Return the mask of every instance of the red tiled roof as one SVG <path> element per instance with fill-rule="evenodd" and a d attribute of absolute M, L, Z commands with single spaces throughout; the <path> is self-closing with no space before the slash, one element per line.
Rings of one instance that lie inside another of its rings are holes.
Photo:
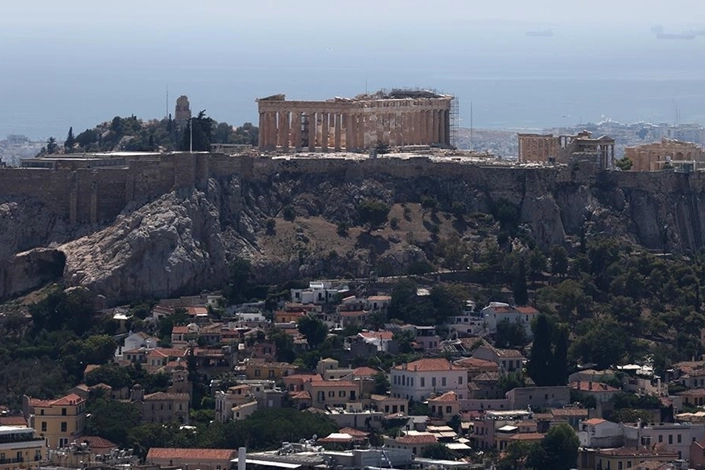
<path fill-rule="evenodd" d="M 74 406 L 82 403 L 86 401 L 85 399 L 76 394 L 72 393 L 70 394 L 55 400 L 45 400 L 30 398 L 30 405 L 33 406 L 43 407 L 58 406 Z"/>
<path fill-rule="evenodd" d="M 189 393 L 173 393 L 161 392 L 158 392 L 147 395 L 145 395 L 144 398 L 145 401 L 150 400 L 189 400 L 190 398 Z"/>
<path fill-rule="evenodd" d="M 515 309 L 519 312 L 523 314 L 530 315 L 535 315 L 539 314 L 538 310 L 533 307 L 529 306 L 525 306 L 523 307 L 516 307 Z"/>
<path fill-rule="evenodd" d="M 393 332 L 384 330 L 382 331 L 367 331 L 358 333 L 359 336 L 369 339 L 393 340 Z"/>
<path fill-rule="evenodd" d="M 79 438 L 80 442 L 87 442 L 91 450 L 100 449 L 109 449 L 118 448 L 118 446 L 112 442 L 104 438 L 97 436 L 83 436 Z"/>
<path fill-rule="evenodd" d="M 146 460 L 159 459 L 174 460 L 178 459 L 199 460 L 230 460 L 236 457 L 237 451 L 232 449 L 216 449 L 194 448 L 150 448 L 147 455 Z"/>
<path fill-rule="evenodd" d="M 580 382 L 574 382 L 570 384 L 571 389 L 576 390 L 583 392 L 616 392 L 619 390 L 607 384 L 600 382 L 590 382 L 582 381 Z"/>
<path fill-rule="evenodd" d="M 23 416 L 0 416 L 0 426 L 27 426 L 27 422 Z"/>
<path fill-rule="evenodd" d="M 429 434 L 422 434 L 418 435 L 409 435 L 398 437 L 395 439 L 398 443 L 405 444 L 433 444 L 437 442 L 436 436 Z"/>
<path fill-rule="evenodd" d="M 172 334 L 187 334 L 189 333 L 189 329 L 188 326 L 174 326 L 172 329 Z"/>
<path fill-rule="evenodd" d="M 383 295 L 379 295 L 375 296 L 371 296 L 366 300 L 374 302 L 375 301 L 391 301 L 391 296 Z"/>
<path fill-rule="evenodd" d="M 445 358 L 425 358 L 406 364 L 399 365 L 394 367 L 395 370 L 404 370 L 420 372 L 442 371 L 453 370 L 459 371 L 460 370 L 465 370 L 464 368 L 453 365 Z"/>
<path fill-rule="evenodd" d="M 187 307 L 186 309 L 188 314 L 191 315 L 207 315 L 208 311 L 206 307 Z"/>
<path fill-rule="evenodd" d="M 484 368 L 496 370 L 499 366 L 495 362 L 473 357 L 468 357 L 454 361 L 455 365 L 466 368 Z"/>
<path fill-rule="evenodd" d="M 358 384 L 355 382 L 343 380 L 321 380 L 317 381 L 312 381 L 311 384 L 312 386 L 325 387 L 348 387 L 357 388 Z"/>
<path fill-rule="evenodd" d="M 677 394 L 677 395 L 681 396 L 696 397 L 700 397 L 705 396 L 705 389 L 699 388 L 695 389 L 686 390 Z"/>
<path fill-rule="evenodd" d="M 341 433 L 348 434 L 354 437 L 365 437 L 369 436 L 369 433 L 350 427 L 346 427 L 341 429 L 337 432 Z"/>
<path fill-rule="evenodd" d="M 437 397 L 427 400 L 430 402 L 445 402 L 443 403 L 457 402 L 458 400 L 456 393 L 452 391 L 443 394 Z"/>
<path fill-rule="evenodd" d="M 290 395 L 292 399 L 297 400 L 311 400 L 311 396 L 309 392 L 307 391 L 297 391 L 299 392 L 294 392 Z"/>
<path fill-rule="evenodd" d="M 583 422 L 583 424 L 586 424 L 590 426 L 593 426 L 601 424 L 607 422 L 606 420 L 599 418 L 593 418 Z"/>
<path fill-rule="evenodd" d="M 357 377 L 361 377 L 376 376 L 376 375 L 381 372 L 377 370 L 372 368 L 363 366 L 364 367 L 359 367 L 353 370 L 353 376 Z"/>

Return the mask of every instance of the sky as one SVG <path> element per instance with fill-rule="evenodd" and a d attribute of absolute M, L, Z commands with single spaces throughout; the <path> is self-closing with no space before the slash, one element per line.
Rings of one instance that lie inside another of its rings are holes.
<path fill-rule="evenodd" d="M 80 130 L 117 116 L 134 114 L 142 118 L 164 117 L 180 94 L 188 95 L 195 110 L 205 109 L 215 119 L 236 124 L 257 118 L 255 98 L 282 92 L 297 99 L 324 99 L 334 96 L 350 96 L 375 89 L 407 86 L 439 89 L 457 94 L 463 102 L 474 101 L 478 125 L 541 125 L 558 115 L 621 115 L 625 119 L 661 119 L 679 105 L 685 118 L 696 118 L 694 103 L 700 104 L 699 83 L 654 90 L 660 101 L 638 112 L 626 113 L 623 108 L 635 108 L 650 97 L 648 88 L 623 103 L 616 99 L 612 107 L 591 96 L 567 110 L 558 108 L 582 89 L 590 88 L 601 97 L 628 93 L 637 87 L 616 86 L 602 92 L 592 83 L 579 83 L 575 80 L 705 80 L 705 35 L 690 41 L 658 41 L 650 30 L 656 24 L 673 33 L 705 27 L 705 3 L 701 0 L 595 0 L 588 2 L 557 0 L 436 0 L 432 2 L 415 0 L 300 0 L 216 1 L 152 0 L 109 2 L 78 0 L 30 0 L 4 5 L 0 17 L 0 134 L 21 133 L 37 138 L 65 134 L 70 125 Z M 529 111 L 552 99 L 550 79 L 573 80 L 573 87 L 558 87 L 563 95 L 556 98 L 555 108 L 545 108 L 546 117 L 530 121 Z M 528 95 L 533 93 L 535 102 L 526 101 L 526 114 L 511 120 L 516 100 Z M 553 37 L 529 39 L 525 32 L 551 29 Z M 469 107 L 461 108 L 467 121 Z"/>

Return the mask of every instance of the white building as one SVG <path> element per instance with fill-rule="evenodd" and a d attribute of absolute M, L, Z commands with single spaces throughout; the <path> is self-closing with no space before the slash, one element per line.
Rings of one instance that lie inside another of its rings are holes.
<path fill-rule="evenodd" d="M 532 319 L 539 313 L 534 307 L 513 307 L 508 304 L 500 302 L 490 302 L 490 304 L 482 310 L 482 314 L 485 326 L 488 332 L 492 333 L 496 332 L 498 324 L 505 320 L 513 323 L 518 322 L 524 326 L 527 335 L 530 339 L 532 337 L 531 324 Z"/>
<path fill-rule="evenodd" d="M 705 424 L 701 423 L 668 423 L 649 425 L 642 423 L 636 423 L 631 425 L 627 424 L 622 424 L 625 441 L 625 446 L 640 445 L 649 448 L 656 444 L 662 444 L 668 449 L 679 453 L 679 459 L 690 460 L 690 446 L 693 441 L 702 442 L 705 437 Z"/>
<path fill-rule="evenodd" d="M 304 289 L 291 289 L 291 298 L 292 302 L 304 304 L 325 304 L 331 302 L 339 294 L 345 294 L 349 292 L 348 286 L 343 286 L 333 287 L 331 281 L 311 281 L 308 288 Z"/>
<path fill-rule="evenodd" d="M 580 423 L 578 433 L 579 442 L 582 447 L 599 448 L 607 448 L 620 447 L 624 445 L 624 436 L 620 424 L 609 421 L 599 418 L 592 418 Z"/>
<path fill-rule="evenodd" d="M 411 400 L 422 401 L 430 397 L 451 391 L 455 392 L 458 398 L 462 400 L 468 397 L 467 378 L 467 370 L 452 364 L 445 358 L 428 358 L 392 367 L 390 379 L 391 383 L 391 396 Z"/>

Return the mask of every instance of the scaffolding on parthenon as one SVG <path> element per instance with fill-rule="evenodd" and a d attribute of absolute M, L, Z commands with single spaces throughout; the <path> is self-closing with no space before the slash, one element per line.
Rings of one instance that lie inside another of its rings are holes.
<path fill-rule="evenodd" d="M 457 148 L 458 146 L 459 135 L 460 117 L 460 109 L 459 98 L 454 95 L 451 101 L 449 115 L 450 113 L 450 143 L 452 147 Z"/>

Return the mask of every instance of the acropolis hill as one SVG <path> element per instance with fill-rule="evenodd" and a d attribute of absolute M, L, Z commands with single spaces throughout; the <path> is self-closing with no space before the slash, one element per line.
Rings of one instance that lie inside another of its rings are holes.
<path fill-rule="evenodd" d="M 106 296 L 109 302 L 187 293 L 222 286 L 228 276 L 228 261 L 237 255 L 252 259 L 262 279 L 272 281 L 301 276 L 315 276 L 332 265 L 324 260 L 335 250 L 337 274 L 367 275 L 380 261 L 398 265 L 432 257 L 436 242 L 454 235 L 473 244 L 492 234 L 475 230 L 472 213 L 493 213 L 500 202 L 514 206 L 522 224 L 543 248 L 600 233 L 624 237 L 651 249 L 680 251 L 701 249 L 705 244 L 703 236 L 705 177 L 700 173 L 639 173 L 596 170 L 593 165 L 522 166 L 444 153 L 441 157 L 387 154 L 376 158 L 358 155 L 331 154 L 324 156 L 233 156 L 212 153 L 116 154 L 73 157 L 54 162 L 55 169 L 0 169 L 0 296 L 5 297 L 32 289 L 51 278 L 62 276 L 67 285 L 85 285 Z M 357 203 L 368 197 L 389 203 L 399 226 L 371 232 L 355 227 Z M 433 220 L 419 206 L 423 197 L 437 200 L 439 214 L 450 214 Z M 450 216 L 456 203 L 464 205 L 467 223 L 459 227 Z M 347 238 L 336 235 L 336 225 L 342 221 L 352 227 Z M 282 208 L 289 205 L 297 216 L 293 222 L 282 219 Z M 276 234 L 267 234 L 265 227 L 268 220 L 276 220 Z"/>

